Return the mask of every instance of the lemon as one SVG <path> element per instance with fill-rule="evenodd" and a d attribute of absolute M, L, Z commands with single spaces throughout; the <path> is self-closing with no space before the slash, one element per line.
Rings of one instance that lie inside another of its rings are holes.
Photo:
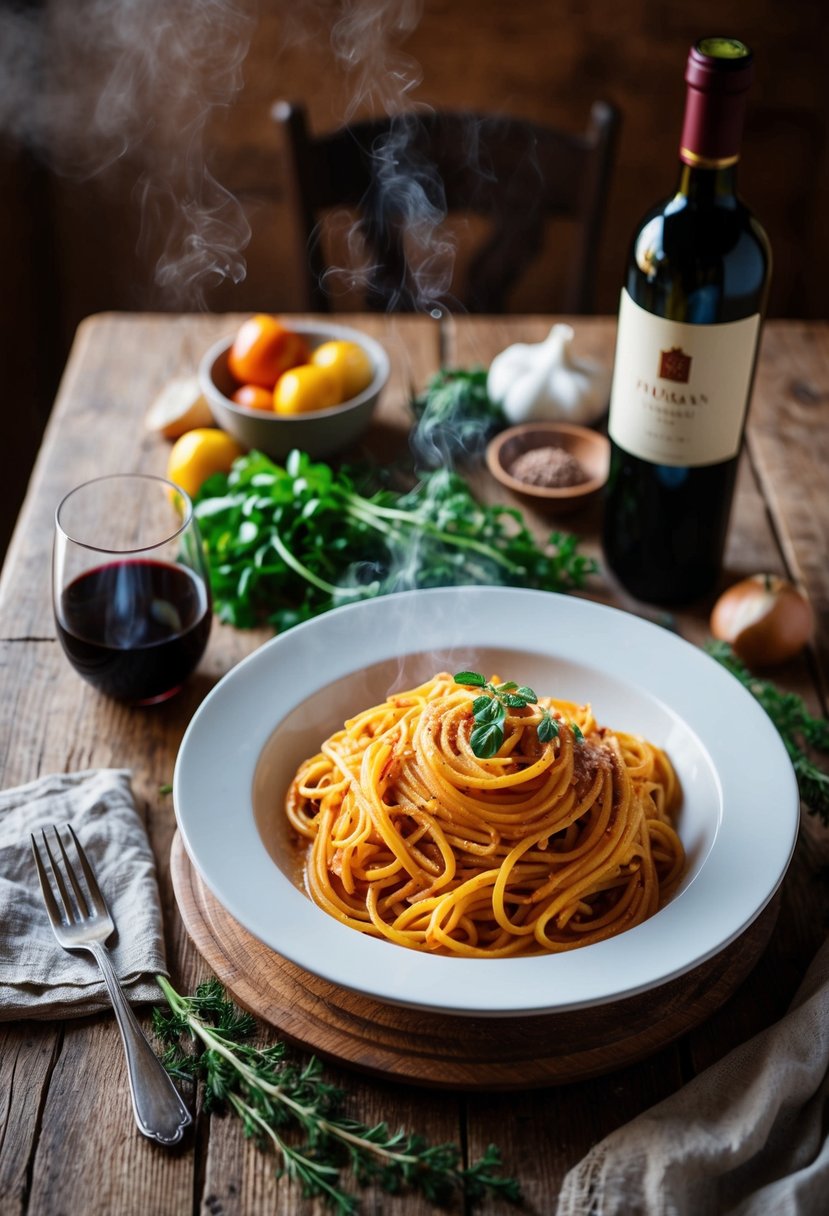
<path fill-rule="evenodd" d="M 209 476 L 219 472 L 228 473 L 234 460 L 243 454 L 243 449 L 225 432 L 218 428 L 203 427 L 190 430 L 175 441 L 169 455 L 167 470 L 167 477 L 186 492 L 192 498 Z"/>
<path fill-rule="evenodd" d="M 364 348 L 355 342 L 346 340 L 329 340 L 313 351 L 311 361 L 314 365 L 328 368 L 337 375 L 341 386 L 341 401 L 349 400 L 363 391 L 371 382 L 374 376 L 374 371 L 372 363 Z"/>

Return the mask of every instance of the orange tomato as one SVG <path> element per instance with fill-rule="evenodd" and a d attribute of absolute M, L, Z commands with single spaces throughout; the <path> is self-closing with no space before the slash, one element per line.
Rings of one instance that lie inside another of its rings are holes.
<path fill-rule="evenodd" d="M 234 403 L 245 408 L 269 411 L 273 411 L 273 392 L 267 388 L 252 384 L 244 384 L 235 390 L 231 398 Z"/>
<path fill-rule="evenodd" d="M 237 333 L 228 355 L 228 366 L 231 373 L 240 384 L 249 384 L 272 389 L 279 377 L 287 370 L 308 361 L 310 351 L 304 338 L 288 329 L 275 317 L 265 314 L 257 314 L 244 322 Z"/>
<path fill-rule="evenodd" d="M 340 379 L 328 369 L 310 364 L 304 364 L 285 372 L 276 383 L 273 398 L 273 408 L 278 415 L 296 415 L 332 407 L 340 403 Z"/>

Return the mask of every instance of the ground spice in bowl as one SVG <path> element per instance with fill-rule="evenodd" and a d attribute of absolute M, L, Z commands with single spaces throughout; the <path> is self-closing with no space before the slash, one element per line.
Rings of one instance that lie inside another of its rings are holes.
<path fill-rule="evenodd" d="M 529 449 L 517 456 L 508 467 L 509 474 L 517 480 L 527 484 L 550 488 L 564 488 L 580 484 L 588 480 L 588 475 L 581 463 L 569 452 L 561 447 L 550 445 Z"/>

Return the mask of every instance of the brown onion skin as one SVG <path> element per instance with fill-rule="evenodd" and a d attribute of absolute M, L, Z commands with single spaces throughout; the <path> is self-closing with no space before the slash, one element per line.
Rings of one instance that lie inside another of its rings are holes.
<path fill-rule="evenodd" d="M 730 644 L 735 654 L 749 667 L 765 667 L 780 664 L 796 656 L 811 639 L 814 627 L 814 617 L 810 603 L 792 583 L 776 575 L 758 574 L 744 579 L 727 589 L 715 603 L 710 619 L 710 628 L 713 636 Z"/>

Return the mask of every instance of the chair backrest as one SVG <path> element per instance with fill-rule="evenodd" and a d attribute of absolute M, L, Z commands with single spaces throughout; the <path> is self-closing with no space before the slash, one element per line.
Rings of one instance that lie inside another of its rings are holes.
<path fill-rule="evenodd" d="M 463 112 L 410 111 L 396 116 L 363 120 L 325 135 L 311 136 L 303 106 L 277 101 L 271 116 L 283 133 L 289 199 L 295 215 L 307 274 L 303 306 L 319 312 L 331 309 L 331 298 L 325 284 L 331 272 L 322 251 L 319 220 L 336 208 L 353 211 L 362 249 L 366 306 L 383 311 L 420 311 L 442 304 L 491 314 L 506 311 L 508 294 L 542 249 L 549 220 L 563 218 L 575 221 L 576 240 L 567 243 L 569 271 L 563 298 L 548 305 L 550 311 L 592 312 L 597 252 L 620 120 L 616 106 L 597 100 L 585 131 L 575 134 L 508 116 Z M 468 261 L 465 289 L 458 300 L 447 299 L 448 281 L 441 228 L 446 216 L 481 217 L 485 234 Z"/>

